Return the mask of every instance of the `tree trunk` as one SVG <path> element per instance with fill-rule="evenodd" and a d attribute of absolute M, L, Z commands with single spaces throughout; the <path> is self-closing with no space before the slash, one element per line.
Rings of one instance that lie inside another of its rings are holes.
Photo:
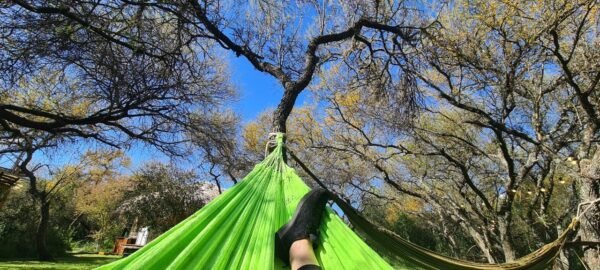
<path fill-rule="evenodd" d="M 600 198 L 600 147 L 597 148 L 594 157 L 591 159 L 585 159 L 580 162 L 581 174 L 581 184 L 579 192 L 582 203 L 591 202 L 599 198 Z M 589 208 L 589 209 L 580 219 L 579 237 L 581 241 L 600 241 L 600 204 L 596 203 L 595 205 L 582 205 L 582 211 Z M 584 247 L 583 254 L 583 261 L 592 269 L 596 270 L 600 269 L 600 247 Z"/>
<path fill-rule="evenodd" d="M 285 90 L 282 98 L 279 104 L 274 112 L 273 121 L 273 129 L 275 132 L 279 132 L 286 133 L 286 122 L 294 106 L 296 99 L 303 89 L 298 89 L 295 87 L 285 87 L 284 85 Z"/>
<path fill-rule="evenodd" d="M 498 227 L 501 243 L 502 248 L 504 256 L 505 262 L 509 262 L 514 261 L 516 256 L 515 251 L 513 247 L 511 233 L 510 229 L 511 219 L 511 213 L 509 212 L 502 217 L 498 218 Z"/>
<path fill-rule="evenodd" d="M 493 264 L 497 262 L 496 258 L 494 256 L 491 243 L 490 244 L 489 239 L 485 233 L 481 233 L 476 230 L 468 220 L 470 220 L 469 218 L 461 214 L 461 212 L 456 208 L 451 208 L 451 212 L 449 213 L 449 217 L 461 227 L 471 238 L 474 242 L 476 247 L 480 250 L 482 254 L 485 258 L 488 263 Z M 448 208 L 443 207 L 442 204 L 437 203 L 436 200 L 431 197 L 427 197 L 427 199 L 434 207 L 443 211 Z M 431 192 L 429 189 L 426 191 Z"/>
<path fill-rule="evenodd" d="M 555 265 L 553 269 L 556 270 L 566 270 L 570 269 L 569 255 L 567 250 L 565 248 L 561 249 L 561 250 L 557 259 L 557 263 Z M 557 226 L 557 234 L 560 235 L 563 233 L 563 229 L 561 226 Z"/>
<path fill-rule="evenodd" d="M 481 234 L 479 233 L 474 229 L 469 226 L 462 224 L 461 225 L 465 230 L 469 232 L 469 234 L 474 241 L 476 245 L 480 250 L 482 252 L 488 263 L 496 263 L 496 261 L 492 254 L 492 251 L 490 246 L 488 246 L 487 242 Z"/>
<path fill-rule="evenodd" d="M 50 204 L 42 194 L 41 200 L 40 215 L 40 221 L 38 225 L 36 236 L 37 251 L 39 260 L 44 261 L 49 261 L 54 260 L 48 249 L 46 241 L 46 237 L 49 225 L 49 221 L 50 215 L 49 211 L 50 209 Z"/>

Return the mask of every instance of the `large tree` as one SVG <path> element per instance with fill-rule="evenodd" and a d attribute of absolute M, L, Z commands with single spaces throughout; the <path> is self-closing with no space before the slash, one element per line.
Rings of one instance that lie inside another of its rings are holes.
<path fill-rule="evenodd" d="M 1 85 L 0 122 L 6 147 L 2 151 L 19 151 L 18 142 L 24 137 L 40 137 L 47 133 L 63 139 L 85 138 L 113 146 L 125 146 L 132 140 L 140 140 L 172 153 L 178 154 L 177 143 L 185 139 L 180 135 L 189 125 L 191 112 L 198 110 L 209 112 L 231 97 L 231 88 L 227 85 L 226 71 L 222 62 L 210 53 L 212 47 L 209 42 L 191 45 L 186 43 L 187 34 L 177 30 L 168 17 L 155 17 L 140 10 L 132 14 L 127 10 L 109 10 L 101 5 L 97 7 L 82 3 L 71 7 L 91 22 L 95 20 L 109 29 L 120 29 L 119 34 L 135 38 L 135 44 L 153 44 L 153 49 L 163 53 L 159 56 L 151 53 L 149 48 L 144 49 L 144 53 L 129 47 L 134 45 L 120 45 L 88 25 L 48 11 L 30 12 L 31 5 L 22 2 L 23 6 L 13 5 L 0 9 L 4 18 L 1 23 L 0 67 Z M 99 12 L 109 17 L 95 17 L 92 12 Z M 207 112 L 196 116 L 210 117 Z M 27 134 L 34 131 L 44 134 Z"/>
<path fill-rule="evenodd" d="M 540 1 L 514 6 L 501 2 L 455 1 L 439 13 L 435 26 L 423 30 L 421 42 L 406 50 L 386 52 L 391 59 L 400 59 L 390 63 L 406 73 L 405 87 L 416 87 L 421 111 L 408 126 L 395 112 L 406 115 L 406 103 L 397 104 L 397 96 L 384 95 L 359 79 L 370 74 L 371 67 L 381 63 L 371 55 L 363 61 L 364 69 L 352 69 L 342 65 L 332 65 L 321 76 L 315 92 L 320 98 L 313 117 L 319 119 L 302 126 L 305 145 L 300 148 L 311 148 L 316 151 L 300 153 L 326 179 L 343 179 L 341 191 L 358 190 L 360 194 L 369 194 L 380 185 L 425 203 L 423 210 L 440 233 L 460 229 L 479 249 L 484 259 L 490 262 L 509 261 L 554 238 L 570 220 L 579 203 L 588 203 L 598 199 L 598 149 L 599 133 L 596 114 L 599 108 L 597 84 L 600 73 L 597 64 L 597 2 Z M 598 242 L 598 205 L 593 205 L 581 219 L 580 240 Z M 578 249 L 588 266 L 599 265 L 593 245 Z M 369 195 L 388 200 L 395 197 L 379 193 Z M 526 237 L 538 244 L 531 246 L 522 242 Z M 346 58 L 356 59 L 355 53 L 347 53 Z M 447 234 L 450 244 L 456 243 L 451 234 Z M 314 131 L 320 121 L 321 127 Z"/>
<path fill-rule="evenodd" d="M 233 92 L 228 82 L 226 65 L 214 52 L 214 41 L 197 38 L 197 34 L 179 26 L 177 16 L 166 14 L 159 15 L 144 8 L 119 2 L 57 1 L 9 1 L 0 4 L 0 82 L 0 153 L 3 158 L 12 158 L 20 163 L 20 170 L 29 178 L 30 193 L 41 202 L 41 213 L 47 217 L 50 202 L 47 192 L 38 189 L 34 156 L 42 151 L 75 143 L 97 143 L 120 148 L 139 142 L 151 145 L 170 155 L 183 155 L 187 150 L 184 146 L 191 131 L 197 136 L 219 129 L 211 119 L 223 110 L 221 105 L 232 97 Z M 40 259 L 51 259 L 41 238 L 39 243 Z M 38 234 L 43 235 L 48 218 L 41 218 Z M 192 117 L 195 122 L 204 125 L 192 125 Z"/>
<path fill-rule="evenodd" d="M 467 116 L 463 123 L 481 129 L 497 147 L 496 166 L 504 172 L 498 176 L 498 190 L 506 193 L 494 210 L 498 215 L 498 228 L 505 258 L 511 260 L 515 252 L 510 243 L 511 236 L 510 225 L 513 215 L 510 211 L 518 194 L 514 191 L 530 183 L 535 185 L 536 203 L 541 203 L 538 214 L 544 217 L 555 184 L 566 178 L 573 179 L 576 203 L 592 202 L 600 196 L 598 181 L 584 175 L 584 171 L 596 166 L 591 160 L 596 153 L 600 129 L 597 114 L 600 109 L 598 90 L 600 70 L 596 64 L 599 56 L 593 44 L 598 43 L 598 22 L 597 1 L 540 1 L 513 6 L 498 2 L 457 2 L 454 11 L 441 19 L 442 29 L 427 33 L 432 46 L 424 46 L 422 50 L 424 71 L 415 73 L 427 89 L 439 98 L 442 103 L 451 106 Z M 581 219 L 580 237 L 583 241 L 600 241 L 598 204 Z M 584 260 L 589 266 L 598 265 L 599 254 L 591 248 L 584 248 Z"/>

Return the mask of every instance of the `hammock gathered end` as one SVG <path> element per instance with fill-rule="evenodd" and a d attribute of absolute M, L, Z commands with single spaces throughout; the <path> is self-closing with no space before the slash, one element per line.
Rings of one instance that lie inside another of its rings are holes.
<path fill-rule="evenodd" d="M 286 262 L 282 262 L 274 256 L 274 233 L 291 218 L 300 199 L 308 192 L 309 188 L 296 173 L 294 169 L 286 165 L 284 157 L 284 134 L 276 133 L 276 148 L 241 181 L 195 213 L 139 250 L 127 257 L 104 266 L 97 269 L 289 269 Z M 384 229 L 370 223 L 343 200 L 336 198 L 335 202 L 343 211 L 361 236 L 366 238 L 369 245 L 351 229 L 330 208 L 326 211 L 321 227 L 320 243 L 315 251 L 320 265 L 324 269 L 484 269 L 546 269 L 553 264 L 568 235 L 578 222 L 575 218 L 569 227 L 557 240 L 514 262 L 502 264 L 486 264 L 463 261 L 444 256 L 411 243 Z"/>

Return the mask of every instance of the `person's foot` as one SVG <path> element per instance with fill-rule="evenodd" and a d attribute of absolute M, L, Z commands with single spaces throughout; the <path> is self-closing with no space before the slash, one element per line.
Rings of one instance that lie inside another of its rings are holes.
<path fill-rule="evenodd" d="M 315 246 L 318 242 L 319 229 L 326 203 L 328 199 L 329 192 L 322 188 L 318 188 L 312 190 L 301 199 L 291 220 L 279 229 L 276 234 L 275 245 L 275 255 L 284 262 L 289 262 L 289 253 L 292 243 L 298 240 L 305 239 L 310 239 Z"/>

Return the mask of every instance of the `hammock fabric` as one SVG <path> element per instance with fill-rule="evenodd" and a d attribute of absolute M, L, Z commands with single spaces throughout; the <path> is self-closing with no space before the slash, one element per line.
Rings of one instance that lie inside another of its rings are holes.
<path fill-rule="evenodd" d="M 130 256 L 101 267 L 98 269 L 290 269 L 285 263 L 274 257 L 274 233 L 290 219 L 300 199 L 309 191 L 309 187 L 303 182 L 293 169 L 285 164 L 284 157 L 283 133 L 277 135 L 277 147 L 239 183 L 215 199 L 200 210 Z M 554 242 L 515 262 L 497 265 L 481 264 L 462 261 L 443 256 L 415 245 L 395 235 L 368 222 L 343 200 L 336 198 L 336 202 L 347 216 L 361 235 L 366 237 L 370 245 L 384 250 L 385 260 L 368 245 L 330 209 L 325 212 L 321 229 L 321 242 L 316 251 L 317 258 L 322 268 L 327 270 L 334 269 L 544 269 L 552 264 L 566 237 L 566 232 Z"/>

